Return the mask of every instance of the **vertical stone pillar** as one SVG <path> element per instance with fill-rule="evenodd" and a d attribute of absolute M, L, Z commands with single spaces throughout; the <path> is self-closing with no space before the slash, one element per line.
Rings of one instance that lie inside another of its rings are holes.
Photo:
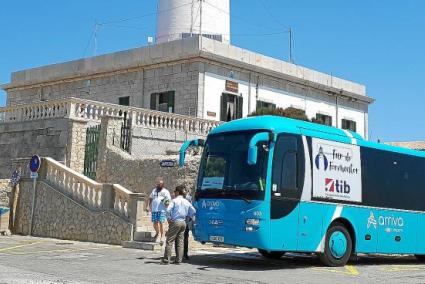
<path fill-rule="evenodd" d="M 108 160 L 108 148 L 115 146 L 119 147 L 120 140 L 122 119 L 121 117 L 113 116 L 103 116 L 101 119 L 101 125 L 99 141 L 98 157 L 97 161 L 96 180 L 102 183 L 108 183 L 108 178 L 106 175 L 106 171 Z"/>
<path fill-rule="evenodd" d="M 130 197 L 128 205 L 128 209 L 129 221 L 136 227 L 139 225 L 137 220 L 141 220 L 143 218 L 146 207 L 146 201 L 145 203 L 146 195 L 144 194 L 137 193 L 133 193 L 128 197 Z"/>
<path fill-rule="evenodd" d="M 70 120 L 68 123 L 68 137 L 66 153 L 66 166 L 67 166 L 80 173 L 83 173 L 84 169 L 85 147 L 86 141 L 86 137 L 87 121 L 83 120 Z"/>

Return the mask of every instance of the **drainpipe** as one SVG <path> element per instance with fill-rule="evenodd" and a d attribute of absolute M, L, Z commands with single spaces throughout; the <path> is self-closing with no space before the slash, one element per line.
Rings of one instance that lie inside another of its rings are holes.
<path fill-rule="evenodd" d="M 336 127 L 339 128 L 339 107 L 338 94 L 336 94 L 336 99 L 335 103 L 336 107 Z"/>
<path fill-rule="evenodd" d="M 252 75 L 250 71 L 249 75 L 249 79 L 248 86 L 249 86 L 248 91 L 248 115 L 252 112 L 251 107 L 252 109 L 251 102 L 251 87 Z"/>

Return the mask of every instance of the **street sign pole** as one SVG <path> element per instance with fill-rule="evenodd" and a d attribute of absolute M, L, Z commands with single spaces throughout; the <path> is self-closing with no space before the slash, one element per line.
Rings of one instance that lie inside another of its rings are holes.
<path fill-rule="evenodd" d="M 35 205 L 36 189 L 36 178 L 33 178 L 33 194 L 32 198 L 31 215 L 30 230 L 30 234 L 32 237 L 33 229 L 33 223 L 34 213 Z"/>
<path fill-rule="evenodd" d="M 31 208 L 30 227 L 30 234 L 32 237 L 33 231 L 33 223 L 35 206 L 36 192 L 36 181 L 38 177 L 38 172 L 41 166 L 41 160 L 39 156 L 35 155 L 31 158 L 30 163 L 30 168 L 31 174 L 30 176 L 33 180 L 33 188 L 32 203 Z"/>

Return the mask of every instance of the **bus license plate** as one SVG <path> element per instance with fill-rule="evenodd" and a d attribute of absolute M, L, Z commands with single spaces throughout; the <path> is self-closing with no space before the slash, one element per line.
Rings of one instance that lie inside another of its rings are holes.
<path fill-rule="evenodd" d="M 210 241 L 215 242 L 224 242 L 224 237 L 222 236 L 210 236 Z"/>

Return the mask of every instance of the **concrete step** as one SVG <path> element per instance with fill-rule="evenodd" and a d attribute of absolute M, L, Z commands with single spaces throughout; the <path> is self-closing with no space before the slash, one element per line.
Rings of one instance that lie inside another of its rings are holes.
<path fill-rule="evenodd" d="M 136 231 L 133 237 L 135 241 L 144 242 L 155 242 L 155 237 L 154 239 L 155 233 L 156 232 L 148 231 Z"/>
<path fill-rule="evenodd" d="M 151 251 L 155 251 L 160 252 L 162 251 L 162 247 L 159 243 L 149 242 L 130 241 L 126 241 L 122 243 L 122 246 L 125 248 L 135 249 Z"/>

